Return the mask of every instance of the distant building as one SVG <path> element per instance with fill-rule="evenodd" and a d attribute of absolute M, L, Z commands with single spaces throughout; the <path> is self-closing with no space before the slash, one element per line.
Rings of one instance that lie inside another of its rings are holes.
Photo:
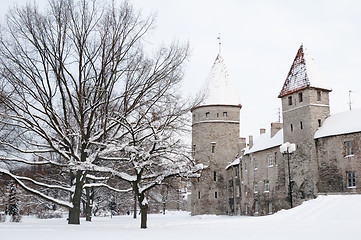
<path fill-rule="evenodd" d="M 289 175 L 291 179 L 292 198 L 294 205 L 300 205 L 304 200 L 312 199 L 321 194 L 336 194 L 361 193 L 359 186 L 361 182 L 361 109 L 330 115 L 329 96 L 331 89 L 320 73 L 313 59 L 305 48 L 301 45 L 292 64 L 286 80 L 279 95 L 282 102 L 283 123 L 271 123 L 270 133 L 264 129 L 260 129 L 260 136 L 254 141 L 251 135 L 248 140 L 248 146 L 245 138 L 238 139 L 239 127 L 239 115 L 240 105 L 236 109 L 237 101 L 223 103 L 221 97 L 215 98 L 220 104 L 214 101 L 209 104 L 202 104 L 193 109 L 193 142 L 194 158 L 198 161 L 206 164 L 210 167 L 203 172 L 201 178 L 193 182 L 192 193 L 192 214 L 264 215 L 271 214 L 280 210 L 290 208 Z M 288 170 L 287 156 L 283 156 L 278 147 L 285 142 L 295 143 L 297 147 L 295 153 L 290 156 L 290 174 Z M 211 74 L 219 85 L 225 84 L 221 74 L 213 71 L 214 65 Z M 225 86 L 221 85 L 219 93 L 224 93 L 225 99 L 237 96 L 234 90 L 229 93 L 224 91 Z M 233 110 L 231 115 L 225 119 L 218 119 L 223 112 L 227 113 Z M 216 146 L 217 154 L 212 150 Z M 211 85 L 210 92 L 215 91 Z M 223 179 L 215 179 L 219 175 Z M 222 168 L 228 170 L 225 174 Z M 217 196 L 217 202 L 213 197 Z"/>

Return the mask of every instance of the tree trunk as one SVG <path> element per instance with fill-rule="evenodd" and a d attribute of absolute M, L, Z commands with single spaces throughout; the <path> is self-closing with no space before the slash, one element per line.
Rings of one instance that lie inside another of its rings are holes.
<path fill-rule="evenodd" d="M 140 204 L 141 214 L 141 229 L 143 229 L 147 228 L 147 218 L 148 204 Z"/>
<path fill-rule="evenodd" d="M 86 188 L 86 221 L 87 221 L 91 222 L 91 218 L 92 216 L 91 211 L 92 213 L 93 197 L 93 189 L 89 188 Z M 87 182 L 88 183 L 89 183 L 88 179 Z"/>
<path fill-rule="evenodd" d="M 73 208 L 69 210 L 69 215 L 68 224 L 80 224 L 80 211 L 81 197 L 83 188 L 83 184 L 80 179 L 82 174 L 80 172 L 76 174 L 76 178 L 75 191 L 72 199 L 73 207 Z"/>
<path fill-rule="evenodd" d="M 137 217 L 137 195 L 138 194 L 134 193 L 134 209 L 133 218 L 136 219 Z"/>

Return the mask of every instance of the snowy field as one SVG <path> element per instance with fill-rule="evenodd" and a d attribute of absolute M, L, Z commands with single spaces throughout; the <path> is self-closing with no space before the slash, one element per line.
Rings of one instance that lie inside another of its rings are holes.
<path fill-rule="evenodd" d="M 203 239 L 211 240 L 246 239 L 265 239 L 270 240 L 275 239 L 279 240 L 284 239 L 290 240 L 303 239 L 361 239 L 361 195 L 343 196 L 321 196 L 314 200 L 309 201 L 291 210 L 283 210 L 273 215 L 261 217 L 230 216 L 213 216 L 209 215 L 192 217 L 186 212 L 169 212 L 165 215 L 149 215 L 148 222 L 148 229 L 144 230 L 139 229 L 141 219 L 133 219 L 129 216 L 124 216 L 109 218 L 93 218 L 93 222 L 89 223 L 83 221 L 79 226 L 68 225 L 65 219 L 42 220 L 23 216 L 22 223 L 0 223 L 0 239 L 32 240 L 83 239 L 89 240 L 94 239 L 100 240 L 115 239 L 132 240 L 136 239 L 159 240 L 175 240 L 180 239 L 184 240 Z"/>

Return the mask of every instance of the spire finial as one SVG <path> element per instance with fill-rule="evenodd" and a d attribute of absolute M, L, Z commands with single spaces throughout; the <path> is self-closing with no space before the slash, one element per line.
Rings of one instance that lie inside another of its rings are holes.
<path fill-rule="evenodd" d="M 219 32 L 219 36 L 217 38 L 219 41 L 219 55 L 221 52 L 221 35 Z"/>

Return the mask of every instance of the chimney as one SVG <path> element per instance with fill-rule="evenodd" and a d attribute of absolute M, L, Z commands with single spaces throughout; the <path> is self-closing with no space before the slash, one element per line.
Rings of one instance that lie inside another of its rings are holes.
<path fill-rule="evenodd" d="M 273 137 L 277 132 L 283 128 L 283 123 L 279 122 L 275 122 L 271 123 L 271 137 Z"/>
<path fill-rule="evenodd" d="M 261 128 L 260 131 L 260 133 L 261 135 L 266 133 L 266 129 L 265 128 Z"/>
<path fill-rule="evenodd" d="M 253 136 L 251 135 L 249 135 L 249 146 L 248 144 L 249 148 L 250 150 L 253 146 Z"/>
<path fill-rule="evenodd" d="M 238 147 L 238 155 L 241 156 L 242 154 L 242 148 L 243 150 L 246 146 L 246 138 L 239 138 Z"/>

